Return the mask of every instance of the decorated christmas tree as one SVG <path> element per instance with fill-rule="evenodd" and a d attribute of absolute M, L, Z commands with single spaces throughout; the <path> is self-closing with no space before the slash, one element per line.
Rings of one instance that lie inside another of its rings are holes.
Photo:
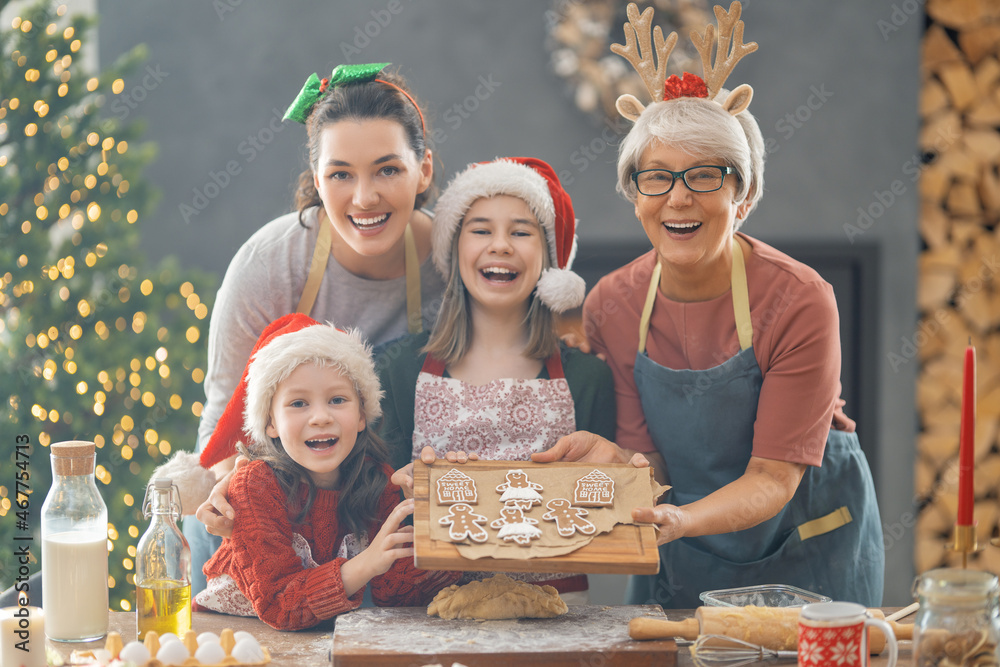
<path fill-rule="evenodd" d="M 0 543 L 8 546 L 0 554 L 0 587 L 8 587 L 23 574 L 12 546 L 29 543 L 36 559 L 40 553 L 40 509 L 50 484 L 49 444 L 69 439 L 96 442 L 98 487 L 109 509 L 108 543 L 112 610 L 133 609 L 135 545 L 147 524 L 140 511 L 149 474 L 175 449 L 192 449 L 202 403 L 208 305 L 200 296 L 214 293 L 214 278 L 182 268 L 175 259 L 151 266 L 138 251 L 142 225 L 152 215 L 155 193 L 140 172 L 155 154 L 153 145 L 141 142 L 142 128 L 125 114 L 110 114 L 128 76 L 146 57 L 139 46 L 99 73 L 87 72 L 81 57 L 92 19 L 70 16 L 46 0 L 23 11 L 0 29 L 0 371 L 6 399 L 0 425 Z M 32 572 L 39 570 L 37 559 L 28 566 Z"/>

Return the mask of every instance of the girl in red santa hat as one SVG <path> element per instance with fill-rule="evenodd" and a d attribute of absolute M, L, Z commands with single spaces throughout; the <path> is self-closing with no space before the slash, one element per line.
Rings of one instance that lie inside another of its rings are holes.
<path fill-rule="evenodd" d="M 278 630 L 301 630 L 360 606 L 366 585 L 371 584 L 373 602 L 382 606 L 425 606 L 437 591 L 459 578 L 457 573 L 420 571 L 413 567 L 412 526 L 400 525 L 413 510 L 413 500 L 399 501 L 400 489 L 388 481 L 391 474 L 386 446 L 370 427 L 381 416 L 379 384 L 368 347 L 357 332 L 346 333 L 295 313 L 273 322 L 262 334 L 243 377 L 206 449 L 210 454 L 236 445 L 252 461 L 235 473 L 229 488 L 229 500 L 236 513 L 232 534 L 204 566 L 209 586 L 195 597 L 199 606 L 230 614 L 256 616 Z"/>
<path fill-rule="evenodd" d="M 570 270 L 575 250 L 575 220 L 572 203 L 551 167 L 540 159 L 518 157 L 473 164 L 454 178 L 436 204 L 432 230 L 432 259 L 447 283 L 441 306 L 433 331 L 407 337 L 388 348 L 377 363 L 385 395 L 380 433 L 389 446 L 394 467 L 403 467 L 415 458 L 462 455 L 491 460 L 528 460 L 531 454 L 549 449 L 561 437 L 578 430 L 600 433 L 615 433 L 615 405 L 612 374 L 603 361 L 562 344 L 555 329 L 554 315 L 581 305 L 586 290 L 582 279 Z M 586 576 L 518 573 L 510 576 L 555 586 L 568 602 L 585 602 Z M 410 481 L 403 470 L 396 479 L 404 486 Z"/>

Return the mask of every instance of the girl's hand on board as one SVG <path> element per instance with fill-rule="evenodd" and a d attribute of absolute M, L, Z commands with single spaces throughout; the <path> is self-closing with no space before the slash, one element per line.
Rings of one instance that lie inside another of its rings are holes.
<path fill-rule="evenodd" d="M 405 498 L 413 498 L 413 464 L 411 463 L 393 473 L 390 481 L 401 488 Z M 448 451 L 443 459 L 451 463 L 463 464 L 469 461 L 478 461 L 478 455 L 461 451 Z M 431 446 L 425 446 L 420 453 L 420 461 L 427 465 L 432 465 L 437 459 L 435 451 Z"/>
<path fill-rule="evenodd" d="M 463 464 L 469 461 L 476 461 L 480 458 L 474 453 L 467 453 L 464 451 L 448 451 L 445 455 L 444 459 L 451 463 Z M 425 446 L 421 452 L 420 458 L 422 462 L 428 465 L 432 465 L 437 459 L 434 449 L 429 446 Z"/>
<path fill-rule="evenodd" d="M 413 526 L 405 526 L 401 525 L 405 518 L 413 513 L 414 501 L 411 497 L 402 501 L 394 508 L 380 529 L 367 548 L 355 558 L 362 559 L 371 578 L 383 574 L 389 570 L 393 563 L 400 558 L 412 558 L 414 553 L 413 544 Z"/>
<path fill-rule="evenodd" d="M 406 499 L 396 505 L 366 549 L 356 556 L 346 561 L 341 565 L 340 572 L 345 594 L 349 597 L 353 596 L 374 578 L 387 572 L 398 558 L 413 558 L 413 526 L 401 526 L 402 521 L 413 513 L 414 503 L 413 499 Z"/>

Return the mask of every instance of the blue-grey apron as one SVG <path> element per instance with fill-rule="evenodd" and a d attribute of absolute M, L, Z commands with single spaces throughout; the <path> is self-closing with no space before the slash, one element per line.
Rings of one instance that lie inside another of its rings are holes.
<path fill-rule="evenodd" d="M 884 551 L 881 524 L 871 473 L 856 434 L 830 430 L 821 467 L 808 467 L 793 498 L 776 516 L 752 528 L 725 534 L 679 539 L 660 546 L 660 572 L 656 575 L 637 575 L 630 578 L 627 596 L 628 604 L 659 604 L 669 608 L 694 608 L 702 604 L 698 596 L 702 591 L 763 584 L 790 584 L 838 600 L 881 606 L 884 574 Z M 763 377 L 752 348 L 752 328 L 743 255 L 734 236 L 732 291 L 741 352 L 718 366 L 702 371 L 669 369 L 651 360 L 645 351 L 649 320 L 660 279 L 660 264 L 655 267 L 642 319 L 634 375 L 651 438 L 665 462 L 673 487 L 663 502 L 681 506 L 702 498 L 743 475 L 751 455 L 757 407 Z"/>

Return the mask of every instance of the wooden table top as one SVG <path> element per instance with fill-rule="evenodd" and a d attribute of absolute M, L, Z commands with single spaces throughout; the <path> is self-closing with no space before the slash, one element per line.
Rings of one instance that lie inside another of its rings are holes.
<path fill-rule="evenodd" d="M 271 628 L 256 618 L 235 617 L 211 613 L 195 612 L 193 616 L 193 629 L 198 632 L 210 631 L 217 633 L 226 628 L 251 632 L 263 646 L 267 647 L 272 657 L 270 667 L 287 667 L 328 666 L 332 664 L 333 622 L 309 630 L 294 632 L 281 632 Z M 127 612 L 110 612 L 110 629 L 120 633 L 124 643 L 134 640 L 136 636 L 135 614 Z M 86 643 L 48 643 L 68 660 L 71 650 L 103 648 L 104 641 L 86 642 Z M 676 664 L 680 667 L 689 667 L 695 665 L 687 647 L 682 645 L 678 648 Z M 910 641 L 900 641 L 899 665 L 912 665 Z M 667 610 L 666 615 L 669 620 L 681 620 L 693 616 L 693 610 Z M 884 656 L 872 656 L 871 667 L 884 667 L 888 663 Z M 791 661 L 776 662 L 772 660 L 753 664 L 791 664 Z M 898 608 L 886 608 L 886 613 L 890 613 Z M 911 616 L 901 622 L 912 622 Z M 468 663 L 468 667 L 475 667 L 474 663 Z"/>

